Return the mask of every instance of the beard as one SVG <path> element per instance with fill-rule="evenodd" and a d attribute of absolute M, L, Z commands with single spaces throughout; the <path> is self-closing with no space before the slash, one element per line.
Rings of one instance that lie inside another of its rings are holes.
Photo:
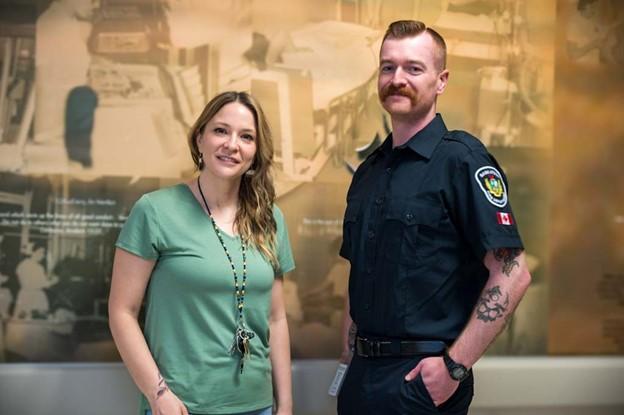
<path fill-rule="evenodd" d="M 388 84 L 379 91 L 379 96 L 382 103 L 389 97 L 393 95 L 403 96 L 409 99 L 412 106 L 415 106 L 417 102 L 417 98 L 416 94 L 414 90 L 408 86 L 397 87 L 391 84 Z"/>

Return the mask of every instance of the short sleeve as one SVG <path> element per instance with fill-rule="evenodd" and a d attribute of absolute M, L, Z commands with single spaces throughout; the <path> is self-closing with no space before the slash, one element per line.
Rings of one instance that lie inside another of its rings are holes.
<path fill-rule="evenodd" d="M 351 260 L 353 239 L 351 233 L 356 225 L 361 204 L 362 203 L 352 196 L 352 190 L 357 188 L 358 183 L 364 171 L 367 170 L 369 158 L 360 165 L 354 174 L 348 191 L 346 200 L 347 204 L 345 209 L 345 213 L 343 217 L 342 234 L 342 240 L 339 251 L 339 255 L 343 258 L 350 261 Z"/>
<path fill-rule="evenodd" d="M 148 195 L 143 195 L 134 205 L 117 239 L 116 246 L 119 248 L 146 259 L 157 259 L 159 255 L 160 235 L 156 214 Z"/>
<path fill-rule="evenodd" d="M 352 241 L 351 232 L 356 223 L 357 217 L 359 210 L 360 204 L 356 201 L 352 200 L 348 200 L 344 215 L 343 224 L 342 242 L 339 251 L 339 255 L 347 260 L 351 260 L 352 246 Z"/>
<path fill-rule="evenodd" d="M 282 275 L 293 270 L 295 266 L 287 228 L 285 222 L 282 212 L 277 206 L 274 206 L 273 212 L 277 227 L 276 236 L 277 259 L 279 268 L 276 271 L 276 275 Z"/>
<path fill-rule="evenodd" d="M 483 150 L 470 152 L 458 161 L 453 180 L 453 215 L 464 237 L 470 244 L 474 252 L 479 258 L 483 258 L 488 251 L 499 248 L 524 248 L 518 230 L 516 220 L 509 202 L 509 186 L 504 173 L 492 155 Z"/>

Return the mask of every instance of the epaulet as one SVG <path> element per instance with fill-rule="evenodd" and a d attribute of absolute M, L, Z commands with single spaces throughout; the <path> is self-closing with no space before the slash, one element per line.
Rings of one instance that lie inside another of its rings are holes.
<path fill-rule="evenodd" d="M 484 147 L 483 143 L 477 138 L 471 134 L 465 131 L 461 130 L 448 130 L 443 137 L 443 140 L 446 140 L 455 142 L 460 143 L 466 147 L 471 150 L 479 149 L 483 149 Z"/>

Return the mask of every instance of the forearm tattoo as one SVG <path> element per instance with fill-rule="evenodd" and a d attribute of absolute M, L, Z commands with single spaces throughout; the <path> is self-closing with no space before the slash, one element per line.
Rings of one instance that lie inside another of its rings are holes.
<path fill-rule="evenodd" d="M 357 326 L 352 322 L 349 328 L 348 333 L 348 339 L 349 349 L 353 351 L 355 348 L 355 339 L 357 331 Z"/>
<path fill-rule="evenodd" d="M 512 271 L 514 267 L 519 267 L 519 263 L 516 259 L 520 254 L 523 250 L 516 248 L 500 248 L 493 251 L 495 259 L 502 263 L 502 271 L 505 275 L 510 276 Z"/>
<path fill-rule="evenodd" d="M 156 399 L 160 398 L 168 389 L 168 387 L 164 379 L 160 373 L 158 373 L 158 385 L 156 393 Z"/>
<path fill-rule="evenodd" d="M 504 299 L 499 286 L 495 286 L 483 292 L 485 293 L 479 300 L 477 304 L 476 311 L 477 318 L 485 322 L 493 322 L 504 316 L 509 306 L 509 298 L 508 294 L 505 294 Z"/>

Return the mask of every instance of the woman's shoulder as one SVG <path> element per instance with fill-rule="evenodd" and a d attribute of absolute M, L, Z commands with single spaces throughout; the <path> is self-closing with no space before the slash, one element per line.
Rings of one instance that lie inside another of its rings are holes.
<path fill-rule="evenodd" d="M 180 183 L 173 185 L 154 190 L 144 194 L 139 200 L 145 200 L 150 202 L 148 203 L 159 205 L 163 204 L 179 202 L 181 198 L 185 196 L 186 193 L 191 191 L 185 183 Z"/>
<path fill-rule="evenodd" d="M 274 219 L 279 223 L 284 221 L 284 215 L 282 211 L 277 204 L 274 203 L 273 206 L 272 210 Z"/>

